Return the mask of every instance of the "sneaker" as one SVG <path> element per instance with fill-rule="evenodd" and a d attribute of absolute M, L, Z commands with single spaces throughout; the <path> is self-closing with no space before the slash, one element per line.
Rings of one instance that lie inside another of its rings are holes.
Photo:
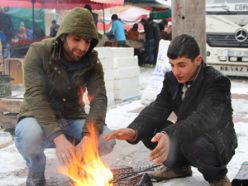
<path fill-rule="evenodd" d="M 44 172 L 35 172 L 29 171 L 28 176 L 26 182 L 26 186 L 45 186 L 46 182 L 44 174 Z"/>
<path fill-rule="evenodd" d="M 231 183 L 228 177 L 225 176 L 223 179 L 217 181 L 209 182 L 210 184 L 210 186 L 231 186 Z"/>
<path fill-rule="evenodd" d="M 192 171 L 190 166 L 183 167 L 179 169 L 170 169 L 163 166 L 163 167 L 157 170 L 150 172 L 148 172 L 148 174 L 150 177 L 152 179 L 158 182 L 162 181 L 163 180 L 171 179 L 176 178 L 181 178 L 185 177 L 192 176 Z"/>

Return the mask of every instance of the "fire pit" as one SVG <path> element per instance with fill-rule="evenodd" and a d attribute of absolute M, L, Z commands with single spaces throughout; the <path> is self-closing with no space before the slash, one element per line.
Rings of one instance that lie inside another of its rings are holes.
<path fill-rule="evenodd" d="M 82 156 L 74 158 L 70 165 L 59 168 L 59 172 L 66 176 L 70 179 L 73 186 L 133 186 L 153 186 L 149 176 L 143 173 L 147 171 L 161 165 L 150 166 L 150 167 L 140 169 L 136 171 L 131 167 L 113 167 L 111 168 L 101 160 L 98 150 L 98 140 L 95 128 L 93 124 L 89 124 L 87 125 L 89 132 L 89 136 L 87 136 L 87 143 L 84 144 L 84 148 L 82 152 Z"/>
<path fill-rule="evenodd" d="M 143 173 L 151 169 L 153 169 L 158 166 L 154 166 L 138 171 L 135 172 L 133 168 L 131 167 L 113 168 L 112 167 L 111 171 L 113 174 L 113 179 L 111 183 L 114 185 L 112 186 L 151 186 L 153 185 L 149 176 L 147 175 L 149 174 Z"/>

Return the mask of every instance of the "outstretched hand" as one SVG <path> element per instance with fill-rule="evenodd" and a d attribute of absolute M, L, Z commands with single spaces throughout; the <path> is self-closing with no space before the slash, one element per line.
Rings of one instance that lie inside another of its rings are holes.
<path fill-rule="evenodd" d="M 83 161 L 85 156 L 86 155 L 88 154 L 86 153 L 92 154 L 92 151 L 93 153 L 95 149 L 98 149 L 98 145 L 95 140 L 90 137 L 86 135 L 81 139 L 81 140 L 79 144 L 76 147 L 76 155 L 79 161 Z M 91 156 L 87 156 L 88 158 Z"/>
<path fill-rule="evenodd" d="M 159 132 L 151 139 L 151 143 L 152 141 L 153 143 L 157 142 L 157 146 L 152 150 L 149 156 L 149 160 L 154 162 L 155 163 L 159 164 L 164 162 L 167 159 L 169 150 L 169 136 L 165 133 Z"/>
<path fill-rule="evenodd" d="M 106 135 L 104 138 L 106 141 L 109 141 L 113 139 L 124 140 L 129 140 L 131 141 L 135 139 L 136 135 L 136 131 L 134 129 L 128 128 L 123 128 L 121 129 L 115 130 L 111 132 L 112 133 Z"/>
<path fill-rule="evenodd" d="M 75 147 L 71 142 L 67 140 L 65 136 L 62 134 L 55 138 L 54 141 L 56 148 L 56 154 L 60 164 L 66 166 L 72 163 L 73 160 L 75 156 Z"/>

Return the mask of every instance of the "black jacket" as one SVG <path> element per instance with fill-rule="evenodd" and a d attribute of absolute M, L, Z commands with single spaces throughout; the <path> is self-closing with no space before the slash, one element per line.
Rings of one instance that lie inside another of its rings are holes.
<path fill-rule="evenodd" d="M 203 135 L 207 137 L 217 148 L 224 160 L 229 161 L 232 156 L 237 145 L 237 139 L 233 124 L 230 86 L 231 88 L 230 80 L 212 67 L 207 66 L 203 61 L 199 74 L 189 89 L 188 92 L 183 101 L 181 98 L 181 92 L 182 84 L 178 83 L 172 72 L 166 73 L 162 89 L 155 101 L 145 108 L 133 122 L 128 126 L 138 131 L 138 139 L 133 143 L 136 143 L 146 136 L 148 136 L 157 129 L 161 129 L 172 111 L 177 115 L 177 119 L 176 123 L 163 129 L 169 136 L 178 139 L 179 144 L 185 141 L 189 141 L 194 140 Z"/>

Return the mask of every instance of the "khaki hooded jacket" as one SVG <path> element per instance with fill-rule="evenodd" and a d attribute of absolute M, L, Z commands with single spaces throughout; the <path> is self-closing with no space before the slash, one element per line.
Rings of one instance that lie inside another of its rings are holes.
<path fill-rule="evenodd" d="M 63 118 L 70 119 L 86 119 L 86 125 L 90 122 L 94 123 L 100 134 L 102 130 L 105 122 L 107 106 L 107 101 L 103 69 L 96 52 L 93 49 L 98 42 L 98 37 L 97 32 L 92 15 L 90 13 L 87 9 L 79 8 L 75 8 L 65 17 L 61 25 L 55 38 L 51 38 L 32 44 L 24 60 L 24 79 L 25 91 L 24 98 L 19 115 L 19 120 L 25 117 L 35 117 L 44 131 L 46 136 L 52 139 L 60 134 L 65 133 L 59 124 L 59 120 Z M 71 64 L 63 59 L 62 55 L 63 49 L 63 43 L 60 38 L 65 34 L 72 34 L 86 38 L 91 40 L 90 50 L 78 61 L 73 64 Z M 91 101 L 89 114 L 85 114 L 84 105 L 82 101 L 82 93 L 86 90 L 88 91 L 88 95 Z M 86 126 L 82 130 L 83 133 L 88 133 Z"/>

